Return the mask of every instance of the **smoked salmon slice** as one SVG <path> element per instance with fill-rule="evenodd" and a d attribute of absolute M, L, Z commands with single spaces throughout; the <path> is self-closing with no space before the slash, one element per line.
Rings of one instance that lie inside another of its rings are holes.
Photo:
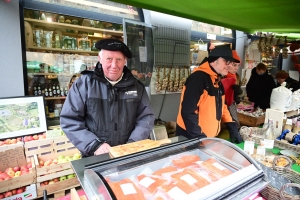
<path fill-rule="evenodd" d="M 162 176 L 162 174 L 166 173 L 175 172 L 177 171 L 177 168 L 173 166 L 170 166 L 163 168 L 156 171 L 151 175 Z"/>
<path fill-rule="evenodd" d="M 157 189 L 159 187 L 163 185 L 167 182 L 167 180 L 160 178 L 146 175 L 142 174 L 142 175 L 137 176 L 138 181 L 139 185 L 140 185 L 148 190 L 150 194 L 153 194 Z"/>
<path fill-rule="evenodd" d="M 179 168 L 181 168 L 181 169 L 189 166 L 195 164 L 195 162 L 200 161 L 200 157 L 196 155 L 187 155 L 183 156 L 177 159 L 172 160 L 173 165 Z"/>
<path fill-rule="evenodd" d="M 200 166 L 207 170 L 211 172 L 220 178 L 226 177 L 227 176 L 233 173 L 228 169 L 226 168 L 222 165 L 218 163 L 215 159 L 211 158 L 201 163 Z"/>
<path fill-rule="evenodd" d="M 210 184 L 210 182 L 204 178 L 199 175 L 195 170 L 191 169 L 184 169 L 183 171 L 175 174 L 171 175 L 172 178 L 177 179 L 175 180 L 179 182 L 183 182 L 183 184 L 187 184 L 190 186 L 194 186 L 195 190 L 193 191 L 200 189 L 205 186 Z"/>
<path fill-rule="evenodd" d="M 145 198 L 143 194 L 140 189 L 136 186 L 135 185 L 129 178 L 126 178 L 122 180 L 117 182 L 110 182 L 108 183 L 115 195 L 118 200 L 145 200 Z"/>

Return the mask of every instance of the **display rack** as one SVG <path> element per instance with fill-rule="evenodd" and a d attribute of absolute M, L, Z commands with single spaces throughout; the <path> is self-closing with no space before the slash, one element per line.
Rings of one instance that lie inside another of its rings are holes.
<path fill-rule="evenodd" d="M 187 29 L 183 29 L 159 24 L 155 24 L 153 34 L 154 32 L 154 47 L 155 63 L 154 65 L 157 72 L 157 68 L 166 66 L 175 67 L 184 67 L 189 66 L 189 54 L 190 42 L 189 33 Z M 159 111 L 158 118 L 159 120 L 162 111 L 167 91 L 167 87 L 164 90 L 162 103 Z M 170 78 L 172 79 L 169 74 L 167 77 L 167 84 L 169 84 Z M 152 82 L 154 82 L 153 77 L 152 75 Z"/>

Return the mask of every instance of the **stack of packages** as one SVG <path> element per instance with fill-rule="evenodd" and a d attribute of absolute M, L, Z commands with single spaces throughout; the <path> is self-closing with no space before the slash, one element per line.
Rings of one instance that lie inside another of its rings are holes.
<path fill-rule="evenodd" d="M 106 176 L 105 178 L 115 195 L 117 199 L 128 200 L 135 200 L 133 199 L 141 200 L 145 199 L 149 200 L 164 199 L 168 200 L 175 199 L 184 199 L 188 198 L 188 195 L 216 181 L 233 173 L 213 158 L 210 158 L 202 162 L 200 156 L 189 154 L 173 156 L 171 162 L 162 168 L 156 171 L 153 171 L 149 168 L 144 169 L 139 175 L 118 180 L 112 176 Z"/>

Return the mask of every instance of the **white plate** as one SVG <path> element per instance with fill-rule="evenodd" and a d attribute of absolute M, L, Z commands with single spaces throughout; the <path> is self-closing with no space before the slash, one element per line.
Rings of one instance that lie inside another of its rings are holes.
<path fill-rule="evenodd" d="M 288 150 L 282 150 L 279 152 L 283 155 L 288 156 L 299 157 L 299 154 L 296 153 L 292 151 Z"/>

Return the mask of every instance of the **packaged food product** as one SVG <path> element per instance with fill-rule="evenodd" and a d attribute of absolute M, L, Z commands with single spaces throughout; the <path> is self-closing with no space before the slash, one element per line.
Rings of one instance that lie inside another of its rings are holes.
<path fill-rule="evenodd" d="M 143 174 L 136 177 L 139 185 L 147 190 L 150 195 L 151 193 L 151 195 L 156 192 L 157 188 L 163 186 L 166 182 L 167 184 L 167 180 L 166 180 L 162 178 L 149 175 L 145 175 Z"/>
<path fill-rule="evenodd" d="M 181 158 L 173 159 L 172 161 L 173 165 L 179 168 L 184 168 L 189 166 L 195 164 L 195 162 L 200 161 L 200 157 L 199 156 L 190 154 L 191 155 L 186 155 L 179 157 Z"/>
<path fill-rule="evenodd" d="M 207 170 L 211 172 L 219 178 L 222 178 L 227 176 L 233 173 L 228 169 L 226 168 L 215 160 L 216 159 L 211 158 L 201 163 L 200 166 Z"/>
<path fill-rule="evenodd" d="M 125 178 L 125 179 L 115 182 L 110 182 L 108 183 L 110 187 L 114 193 L 117 199 L 126 200 L 145 200 L 145 198 L 143 194 L 139 188 L 128 178 Z"/>

